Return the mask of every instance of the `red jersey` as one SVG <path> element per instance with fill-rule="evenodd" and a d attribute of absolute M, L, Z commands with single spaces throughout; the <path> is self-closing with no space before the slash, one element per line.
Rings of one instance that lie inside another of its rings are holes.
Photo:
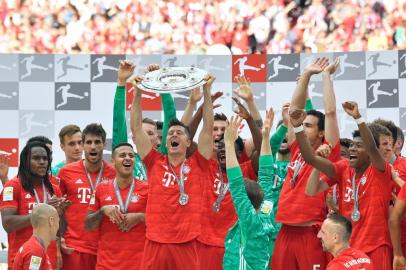
<path fill-rule="evenodd" d="M 123 232 L 119 230 L 117 225 L 112 223 L 108 217 L 104 216 L 99 228 L 99 244 L 98 248 L 96 269 L 139 269 L 143 253 L 145 238 L 145 223 L 136 224 L 129 232 Z M 134 179 L 135 183 L 133 191 L 131 195 L 128 194 L 130 190 L 130 186 L 124 189 L 119 189 L 123 203 L 126 202 L 128 196 L 132 196 L 131 197 L 127 213 L 145 213 L 148 190 L 148 184 L 142 181 Z M 89 203 L 88 211 L 95 212 L 105 205 L 114 205 L 120 207 L 114 187 L 114 181 L 107 181 L 98 185 L 96 191 L 94 204 Z"/>
<path fill-rule="evenodd" d="M 395 161 L 393 164 L 393 168 L 398 172 L 399 176 L 402 180 L 406 181 L 406 158 L 397 156 Z M 406 244 L 406 219 L 403 219 L 401 225 L 401 241 L 402 245 Z M 402 188 L 393 181 L 391 181 L 392 191 L 395 194 L 399 196 L 401 189 Z M 406 201 L 406 193 L 403 193 L 405 194 L 401 196 L 405 199 L 400 199 Z"/>
<path fill-rule="evenodd" d="M 60 186 L 62 193 L 67 195 L 67 199 L 72 203 L 65 213 L 65 218 L 67 222 L 67 228 L 64 236 L 67 246 L 71 247 L 80 252 L 96 255 L 99 236 L 98 230 L 85 231 L 85 221 L 87 209 L 93 193 L 91 185 L 87 176 L 83 161 L 82 160 L 65 165 L 66 166 L 62 167 L 58 175 L 60 179 Z M 109 164 L 103 161 L 103 172 L 99 183 L 112 180 L 115 178 L 115 169 Z M 93 184 L 95 184 L 99 171 L 90 174 Z"/>
<path fill-rule="evenodd" d="M 180 192 L 176 177 L 180 177 L 181 164 L 173 168 L 174 171 L 177 176 L 174 175 L 171 169 L 168 165 L 168 158 L 152 148 L 143 161 L 148 172 L 149 191 L 146 212 L 146 237 L 150 240 L 161 243 L 182 243 L 190 241 L 196 238 L 200 235 L 201 229 L 201 215 L 203 186 L 209 174 L 210 161 L 205 159 L 197 150 L 183 162 L 183 167 L 184 183 L 185 193 L 189 196 L 187 205 L 180 205 L 179 200 Z"/>
<path fill-rule="evenodd" d="M 15 257 L 14 261 L 13 270 L 29 270 L 33 269 L 44 270 L 51 270 L 53 269 L 48 256 L 44 248 L 39 241 L 35 236 L 30 236 L 32 237 L 20 247 Z"/>
<path fill-rule="evenodd" d="M 355 186 L 358 191 L 358 195 L 359 209 L 361 216 L 360 220 L 356 222 L 352 221 L 353 226 L 352 235 L 350 241 L 352 247 L 362 250 L 366 253 L 370 252 L 383 245 L 391 245 L 389 234 L 388 222 L 389 214 L 390 190 L 391 172 L 389 164 L 386 163 L 385 171 L 381 172 L 371 164 L 360 177 L 355 177 Z M 321 177 L 325 181 L 331 186 L 338 183 L 340 192 L 339 209 L 340 213 L 350 219 L 354 206 L 354 196 L 352 179 L 355 174 L 355 169 L 349 166 L 349 160 L 342 160 L 334 164 L 336 175 L 336 179 L 331 179 L 326 176 Z"/>
<path fill-rule="evenodd" d="M 210 177 L 207 177 L 204 187 L 203 198 L 203 213 L 201 219 L 201 233 L 197 239 L 198 241 L 211 246 L 224 247 L 224 239 L 229 230 L 235 223 L 238 219 L 231 196 L 229 189 L 227 175 L 225 169 L 222 174 L 223 180 L 223 189 L 221 186 L 221 179 L 219 165 L 217 160 L 211 159 L 210 162 Z M 255 173 L 249 160 L 241 165 L 241 169 L 244 176 L 249 178 L 250 174 Z M 221 202 L 218 213 L 213 210 L 215 203 L 219 195 L 221 190 L 226 191 L 224 198 Z"/>
<path fill-rule="evenodd" d="M 326 196 L 327 192 L 322 193 L 315 196 L 309 196 L 305 194 L 305 191 L 308 179 L 313 169 L 313 167 L 304 161 L 301 155 L 298 142 L 294 141 L 289 147 L 291 154 L 291 160 L 288 166 L 288 170 L 286 178 L 281 191 L 278 208 L 276 216 L 276 221 L 281 223 L 290 224 L 299 224 L 314 221 L 322 222 L 325 218 L 327 213 L 326 208 Z M 335 162 L 341 158 L 341 147 L 338 142 L 333 149 L 328 159 Z"/>
<path fill-rule="evenodd" d="M 331 261 L 328 265 L 326 270 L 373 270 L 374 268 L 369 257 L 366 254 L 359 250 L 349 247 L 343 251 Z"/>
<path fill-rule="evenodd" d="M 12 208 L 17 209 L 17 215 L 27 215 L 31 213 L 33 208 L 37 203 L 36 197 L 25 190 L 24 190 L 18 177 L 16 177 L 5 183 L 1 196 L 1 204 L 0 209 Z M 33 234 L 32 226 L 30 225 L 21 229 L 8 233 L 8 242 L 9 246 L 8 255 L 8 269 L 12 268 L 15 256 L 19 249 Z M 56 241 L 52 241 L 48 247 L 47 252 L 49 254 L 52 265 L 56 269 L 57 260 L 56 257 Z M 43 203 L 44 195 L 42 185 L 35 187 L 39 200 Z M 53 185 L 54 193 L 57 197 L 62 197 L 61 192 L 57 186 Z M 48 199 L 52 196 L 47 190 L 47 195 Z"/>

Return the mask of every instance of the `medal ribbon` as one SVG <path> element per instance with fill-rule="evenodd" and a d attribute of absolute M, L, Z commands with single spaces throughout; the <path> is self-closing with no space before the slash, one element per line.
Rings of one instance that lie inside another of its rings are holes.
<path fill-rule="evenodd" d="M 96 183 L 94 184 L 91 177 L 89 172 L 88 171 L 85 164 L 84 165 L 85 171 L 90 185 L 93 193 L 95 192 L 95 190 L 99 183 L 103 174 L 104 168 L 104 163 L 102 163 L 102 165 L 96 180 Z"/>
<path fill-rule="evenodd" d="M 118 201 L 120 206 L 120 210 L 125 214 L 127 213 L 128 209 L 131 199 L 135 186 L 135 182 L 133 178 L 130 188 L 127 194 L 127 198 L 125 204 L 123 204 L 123 200 L 118 186 L 117 180 L 115 179 L 113 184 L 116 195 Z"/>
<path fill-rule="evenodd" d="M 43 197 L 43 203 L 46 203 L 47 201 L 47 193 L 46 188 L 44 183 L 42 181 Z M 36 190 L 35 189 L 34 187 L 34 194 L 36 201 L 38 204 L 41 203 L 40 198 L 39 200 L 39 196 Z"/>

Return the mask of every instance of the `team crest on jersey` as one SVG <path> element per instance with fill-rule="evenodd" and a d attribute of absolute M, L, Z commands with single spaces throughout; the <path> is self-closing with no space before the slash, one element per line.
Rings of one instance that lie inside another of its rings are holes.
<path fill-rule="evenodd" d="M 25 199 L 31 199 L 32 196 L 30 194 L 26 194 L 25 197 Z"/>
<path fill-rule="evenodd" d="M 39 270 L 41 265 L 42 257 L 35 256 L 31 256 L 31 258 L 29 268 L 31 270 Z"/>
<path fill-rule="evenodd" d="M 103 185 L 107 185 L 109 183 L 109 179 L 105 178 L 102 178 L 101 182 Z"/>
<path fill-rule="evenodd" d="M 83 184 L 83 181 L 80 179 L 79 179 L 74 183 L 79 184 Z"/>
<path fill-rule="evenodd" d="M 363 176 L 360 180 L 361 184 L 364 185 L 365 185 L 366 181 L 367 181 L 367 177 L 365 176 Z"/>
<path fill-rule="evenodd" d="M 183 167 L 183 173 L 185 174 L 189 173 L 191 169 L 190 166 L 185 164 Z"/>
<path fill-rule="evenodd" d="M 5 187 L 3 190 L 3 201 L 12 201 L 13 199 L 13 187 Z"/>
<path fill-rule="evenodd" d="M 131 203 L 137 203 L 139 200 L 139 196 L 137 194 L 133 194 L 131 198 Z"/>
<path fill-rule="evenodd" d="M 112 201 L 112 197 L 110 196 L 109 196 L 105 198 L 105 201 Z"/>

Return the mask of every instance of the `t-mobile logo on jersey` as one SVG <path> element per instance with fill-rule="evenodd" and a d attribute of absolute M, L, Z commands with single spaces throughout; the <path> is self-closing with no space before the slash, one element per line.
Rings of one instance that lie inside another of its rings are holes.
<path fill-rule="evenodd" d="M 214 192 L 217 195 L 221 194 L 220 193 L 220 191 L 222 187 L 221 180 L 217 178 L 214 181 L 214 186 L 213 184 Z M 228 183 L 223 183 L 224 188 L 227 189 L 228 189 Z"/>
<path fill-rule="evenodd" d="M 33 209 L 37 204 L 36 202 L 31 202 L 29 203 L 28 204 L 28 213 L 31 214 Z"/>
<path fill-rule="evenodd" d="M 87 204 L 88 203 L 87 199 L 90 199 L 91 195 L 91 189 L 89 188 L 84 188 L 80 187 L 82 188 L 78 188 L 78 198 L 80 199 L 80 203 L 85 204 Z"/>
<path fill-rule="evenodd" d="M 163 177 L 162 182 L 165 187 L 173 186 L 176 180 L 176 178 L 173 174 L 169 172 L 165 172 Z M 187 181 L 187 177 L 184 177 L 184 181 Z"/>

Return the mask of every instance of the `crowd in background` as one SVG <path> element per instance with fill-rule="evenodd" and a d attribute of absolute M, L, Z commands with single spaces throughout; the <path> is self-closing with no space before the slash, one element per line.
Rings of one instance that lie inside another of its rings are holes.
<path fill-rule="evenodd" d="M 183 54 L 204 53 L 212 44 L 223 44 L 231 49 L 234 54 L 253 53 L 266 53 L 270 54 L 298 52 L 345 51 L 367 51 L 405 48 L 406 0 L 295 0 L 248 0 L 244 1 L 222 0 L 116 0 L 61 0 L 57 1 L 35 0 L 5 0 L 0 2 L 0 52 L 49 53 L 148 54 L 154 53 L 159 54 L 166 53 Z"/>

